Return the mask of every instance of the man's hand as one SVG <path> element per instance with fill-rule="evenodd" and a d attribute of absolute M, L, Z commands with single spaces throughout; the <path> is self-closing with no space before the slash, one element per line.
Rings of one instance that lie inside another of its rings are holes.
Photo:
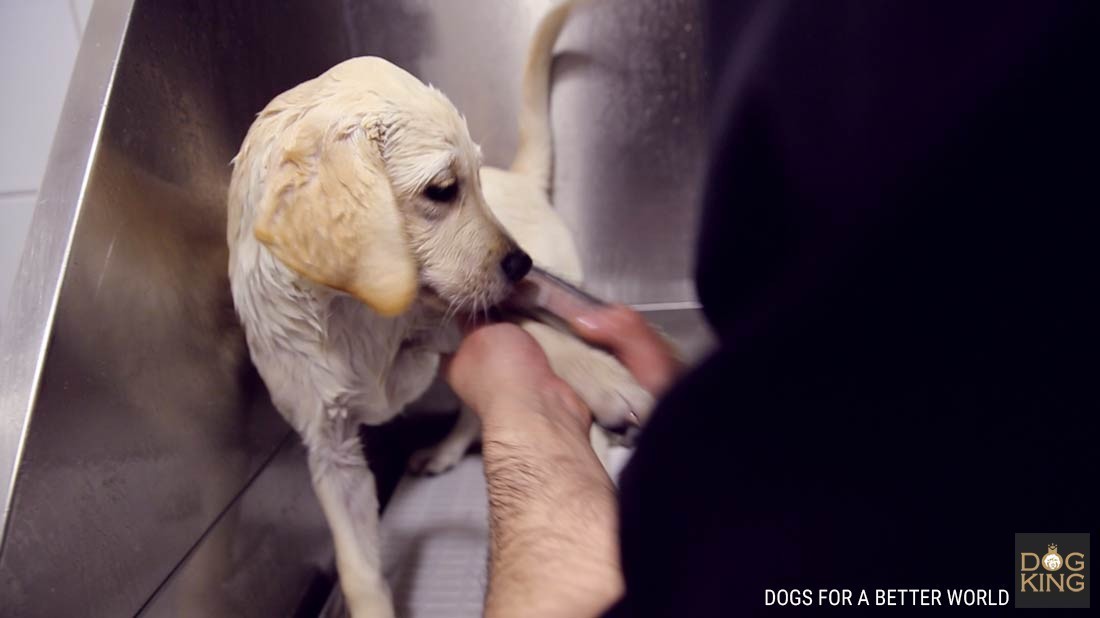
<path fill-rule="evenodd" d="M 614 486 L 592 449 L 588 438 L 592 420 L 590 411 L 571 388 L 554 374 L 545 355 L 534 339 L 514 324 L 493 324 L 472 330 L 445 368 L 445 377 L 460 397 L 480 416 L 483 426 L 483 455 L 490 505 L 490 579 L 485 616 L 598 616 L 624 592 L 619 558 L 617 501 Z M 579 335 L 612 351 L 644 387 L 659 396 L 669 386 L 681 367 L 667 342 L 634 311 L 624 307 L 609 307 L 569 318 Z"/>
<path fill-rule="evenodd" d="M 572 328 L 585 340 L 609 349 L 634 376 L 640 385 L 656 397 L 663 395 L 682 370 L 682 364 L 670 342 L 654 329 L 638 312 L 621 305 L 613 305 L 571 317 Z"/>
<path fill-rule="evenodd" d="M 622 595 L 623 590 L 617 535 L 617 512 L 614 488 L 587 441 L 592 416 L 577 395 L 553 373 L 542 350 L 529 335 L 513 324 L 483 326 L 470 333 L 444 371 L 448 381 L 459 396 L 479 414 L 483 423 L 483 455 L 490 505 L 490 577 L 485 616 L 596 616 Z"/>
<path fill-rule="evenodd" d="M 469 333 L 445 369 L 445 378 L 463 401 L 477 412 L 489 430 L 512 430 L 524 426 L 528 420 L 516 410 L 548 414 L 544 420 L 564 424 L 563 428 L 586 437 L 592 415 L 572 390 L 554 374 L 543 351 L 531 336 L 513 324 L 501 323 L 478 327 Z M 544 410 L 545 404 L 551 404 L 552 411 Z"/>

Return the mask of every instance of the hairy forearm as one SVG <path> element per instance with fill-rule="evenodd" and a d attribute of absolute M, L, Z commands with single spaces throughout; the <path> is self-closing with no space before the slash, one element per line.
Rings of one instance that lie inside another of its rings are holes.
<path fill-rule="evenodd" d="M 483 452 L 490 504 L 490 577 L 485 616 L 597 616 L 621 595 L 623 588 L 619 557 L 616 497 L 614 487 L 582 433 L 561 424 L 535 410 L 522 416 L 524 424 L 497 427 L 490 423 L 485 428 Z M 567 405 L 550 396 L 546 405 Z"/>

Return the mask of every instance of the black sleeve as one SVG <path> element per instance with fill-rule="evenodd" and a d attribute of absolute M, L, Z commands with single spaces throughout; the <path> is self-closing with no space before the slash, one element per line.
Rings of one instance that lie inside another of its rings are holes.
<path fill-rule="evenodd" d="M 1013 589 L 1014 532 L 1089 531 L 1100 521 L 1095 504 L 1098 393 L 1097 210 L 1097 3 L 714 2 L 710 25 L 716 77 L 712 153 L 696 275 L 701 299 L 723 345 L 674 389 L 660 405 L 622 479 L 622 552 L 628 593 L 610 616 L 718 616 L 799 611 L 765 606 L 765 589 L 959 588 Z"/>

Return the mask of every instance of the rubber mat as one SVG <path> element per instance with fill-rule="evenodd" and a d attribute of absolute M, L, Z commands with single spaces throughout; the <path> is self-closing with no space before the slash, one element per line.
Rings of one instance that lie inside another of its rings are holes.
<path fill-rule="evenodd" d="M 392 592 L 397 615 L 406 618 L 476 618 L 481 616 L 486 579 L 486 565 L 488 541 L 487 500 L 481 461 L 479 456 L 466 456 L 452 471 L 433 477 L 406 477 L 399 484 L 383 515 L 381 526 L 383 569 Z"/>
<path fill-rule="evenodd" d="M 403 618 L 477 618 L 481 616 L 487 577 L 488 536 L 487 499 L 481 459 L 479 455 L 468 455 L 451 471 L 435 477 L 406 476 L 399 484 L 384 513 L 381 524 L 383 569 L 392 591 L 397 615 Z M 630 450 L 615 447 L 609 453 L 610 466 L 615 476 L 629 458 Z"/>

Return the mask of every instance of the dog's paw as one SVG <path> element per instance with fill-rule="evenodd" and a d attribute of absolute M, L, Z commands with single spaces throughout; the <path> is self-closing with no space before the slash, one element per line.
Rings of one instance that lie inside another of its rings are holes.
<path fill-rule="evenodd" d="M 528 320 L 521 323 L 521 327 L 534 337 L 546 353 L 552 368 L 557 375 L 572 387 L 589 408 L 598 424 L 604 428 L 617 433 L 644 426 L 655 404 L 655 398 L 636 382 L 632 374 L 612 355 L 600 349 L 589 346 L 578 339 L 535 321 Z"/>
<path fill-rule="evenodd" d="M 466 449 L 444 442 L 437 445 L 419 450 L 413 453 L 408 462 L 408 469 L 411 473 L 419 475 L 437 475 L 449 471 L 465 456 Z"/>
<path fill-rule="evenodd" d="M 572 366 L 560 372 L 561 377 L 573 388 L 588 406 L 599 425 L 613 431 L 621 431 L 634 427 L 639 428 L 645 424 L 655 405 L 655 398 L 637 383 L 630 372 L 613 357 L 599 350 L 589 349 L 582 354 L 575 354 L 561 362 Z"/>

